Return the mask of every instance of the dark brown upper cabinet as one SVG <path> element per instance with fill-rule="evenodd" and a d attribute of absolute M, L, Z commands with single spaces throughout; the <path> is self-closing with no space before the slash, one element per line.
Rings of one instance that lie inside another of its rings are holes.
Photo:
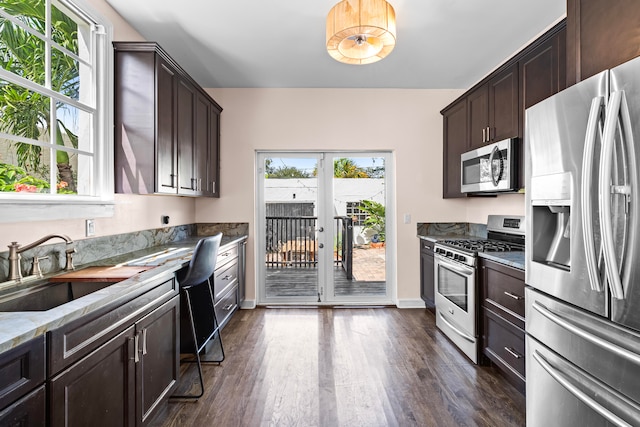
<path fill-rule="evenodd" d="M 640 55 L 640 3 L 636 0 L 567 0 L 567 85 L 569 86 L 607 69 L 617 66 Z"/>
<path fill-rule="evenodd" d="M 151 42 L 115 42 L 115 189 L 117 193 L 166 194 L 219 197 L 219 117 L 222 109 L 158 44 Z"/>
<path fill-rule="evenodd" d="M 467 97 L 469 136 L 471 150 L 488 144 L 518 135 L 518 64 L 514 65 L 495 76 L 489 81 L 473 90 Z"/>
<path fill-rule="evenodd" d="M 462 99 L 443 110 L 444 137 L 443 154 L 443 198 L 465 197 L 461 191 L 460 158 L 462 153 L 468 150 L 467 123 L 467 104 L 466 99 Z"/>
<path fill-rule="evenodd" d="M 444 131 L 443 198 L 465 197 L 460 188 L 460 155 L 466 151 L 508 138 L 518 138 L 521 143 L 519 153 L 519 177 L 521 185 L 524 183 L 523 150 L 524 121 L 525 109 L 563 89 L 566 81 L 566 24 L 563 20 L 510 59 L 464 94 L 442 110 Z"/>

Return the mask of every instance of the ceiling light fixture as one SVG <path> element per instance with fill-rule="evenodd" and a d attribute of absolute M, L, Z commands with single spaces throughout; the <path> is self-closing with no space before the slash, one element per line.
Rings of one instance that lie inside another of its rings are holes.
<path fill-rule="evenodd" d="M 328 14 L 326 24 L 326 44 L 328 53 L 338 61 L 349 64 L 370 64 L 386 57 L 395 48 L 396 38 L 396 31 L 395 12 L 392 6 L 385 0 L 343 0 L 335 5 Z"/>

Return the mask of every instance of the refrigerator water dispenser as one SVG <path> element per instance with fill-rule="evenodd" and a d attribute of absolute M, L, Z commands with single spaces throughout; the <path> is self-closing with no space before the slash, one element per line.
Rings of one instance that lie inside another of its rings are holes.
<path fill-rule="evenodd" d="M 570 210 L 570 206 L 562 205 L 544 205 L 542 206 L 533 206 L 533 213 L 532 232 L 534 239 L 533 250 L 533 261 L 545 264 L 549 266 L 569 271 L 571 266 L 571 255 L 570 246 L 571 242 L 570 223 L 571 214 Z"/>

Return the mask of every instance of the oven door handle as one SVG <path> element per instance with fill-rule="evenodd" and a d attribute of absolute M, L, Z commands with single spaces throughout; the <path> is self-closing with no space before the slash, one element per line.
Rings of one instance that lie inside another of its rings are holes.
<path fill-rule="evenodd" d="M 474 270 L 470 268 L 463 268 L 462 266 L 449 262 L 448 259 L 437 254 L 434 254 L 435 259 L 437 259 L 439 263 L 449 269 L 464 275 L 468 275 L 473 274 Z"/>
<path fill-rule="evenodd" d="M 442 312 L 438 311 L 438 314 L 440 318 L 446 325 L 463 338 L 472 343 L 475 343 L 475 339 L 450 322 L 450 321 L 443 316 Z"/>

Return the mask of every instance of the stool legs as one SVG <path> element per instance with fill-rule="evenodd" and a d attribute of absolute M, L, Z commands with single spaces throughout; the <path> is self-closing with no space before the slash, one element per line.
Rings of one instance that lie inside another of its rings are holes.
<path fill-rule="evenodd" d="M 223 361 L 225 356 L 217 318 L 215 314 L 213 293 L 210 284 L 210 279 L 208 279 L 206 284 L 211 302 L 212 316 L 213 320 L 212 331 L 206 338 L 199 342 L 197 336 L 192 302 L 190 292 L 195 287 L 184 287 L 183 289 L 186 300 L 194 346 L 194 351 L 196 360 L 187 360 L 186 363 L 196 363 L 199 376 L 200 392 L 196 394 L 176 395 L 171 396 L 171 398 L 192 399 L 199 399 L 204 393 L 204 383 L 201 363 L 215 363 L 219 364 Z M 221 360 L 209 361 L 202 361 L 200 357 L 200 353 L 206 346 L 217 334 L 218 341 L 222 355 Z"/>

